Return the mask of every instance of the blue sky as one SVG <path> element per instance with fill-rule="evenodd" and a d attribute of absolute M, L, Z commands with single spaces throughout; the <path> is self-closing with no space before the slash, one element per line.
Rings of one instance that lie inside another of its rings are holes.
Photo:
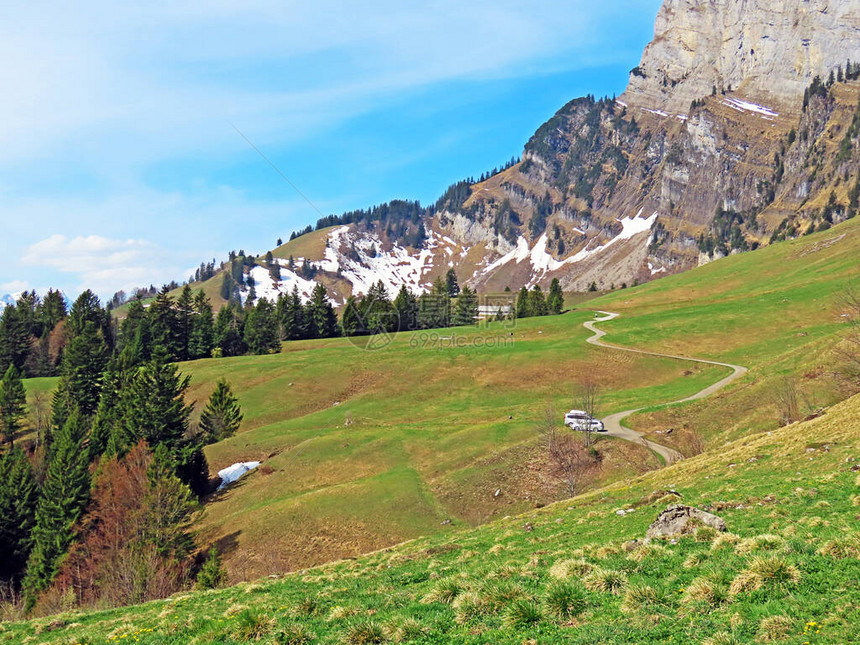
<path fill-rule="evenodd" d="M 619 95 L 650 37 L 660 0 L 564 1 L 525 2 L 521 0 L 404 2 L 395 0 L 374 0 L 346 5 L 334 1 L 198 0 L 190 2 L 34 2 L 0 6 L 0 85 L 4 88 L 0 111 L 0 293 L 59 287 L 72 296 L 89 286 L 106 298 L 119 289 L 183 278 L 202 260 L 222 257 L 232 248 L 261 253 L 320 216 L 237 135 L 237 126 L 326 215 L 397 198 L 433 201 L 449 184 L 501 164 L 518 153 L 532 132 L 569 99 L 586 94 Z"/>

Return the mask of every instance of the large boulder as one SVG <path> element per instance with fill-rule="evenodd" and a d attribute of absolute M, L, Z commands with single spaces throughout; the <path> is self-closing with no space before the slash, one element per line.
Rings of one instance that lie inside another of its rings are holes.
<path fill-rule="evenodd" d="M 646 534 L 647 539 L 677 535 L 690 534 L 697 528 L 703 526 L 707 526 L 724 533 L 727 529 L 725 521 L 720 517 L 697 508 L 684 505 L 672 505 L 659 514 L 657 518 L 650 526 Z"/>

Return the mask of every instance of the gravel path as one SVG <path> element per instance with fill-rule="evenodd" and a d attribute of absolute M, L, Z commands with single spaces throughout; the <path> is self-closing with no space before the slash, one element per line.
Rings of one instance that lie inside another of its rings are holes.
<path fill-rule="evenodd" d="M 622 347 L 606 343 L 600 340 L 608 333 L 595 327 L 596 324 L 612 320 L 620 314 L 600 311 L 603 317 L 584 323 L 585 328 L 595 333 L 586 340 L 590 344 L 615 350 L 673 359 L 727 367 L 733 370 L 732 374 L 694 394 L 681 400 L 669 402 L 663 405 L 699 400 L 708 397 L 747 373 L 746 367 L 702 359 L 692 358 Z M 638 408 L 617 413 L 602 419 L 607 435 L 642 444 L 662 456 L 668 464 L 684 458 L 678 451 L 645 439 L 641 434 L 622 425 L 622 420 L 644 408 Z"/>

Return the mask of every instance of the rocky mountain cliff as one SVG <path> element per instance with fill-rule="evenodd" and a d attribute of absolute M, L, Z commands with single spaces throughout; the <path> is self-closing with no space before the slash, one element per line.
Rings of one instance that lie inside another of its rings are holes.
<path fill-rule="evenodd" d="M 452 266 L 463 280 L 484 292 L 546 284 L 556 276 L 567 290 L 619 287 L 684 270 L 729 253 L 738 252 L 828 226 L 857 212 L 860 177 L 860 17 L 854 0 L 665 0 L 656 21 L 655 37 L 630 75 L 628 90 L 617 100 L 588 97 L 572 100 L 538 130 L 526 145 L 521 161 L 476 182 L 455 183 L 432 208 L 404 202 L 322 220 L 315 231 L 274 252 L 309 265 L 342 303 L 349 293 L 363 292 L 379 278 L 394 290 L 404 283 L 419 292 Z M 285 265 L 280 277 L 256 292 L 272 296 L 298 285 L 304 293 L 313 283 Z"/>
<path fill-rule="evenodd" d="M 622 99 L 629 104 L 674 112 L 685 111 L 692 101 L 708 96 L 714 91 L 733 90 L 755 98 L 781 110 L 796 111 L 804 91 L 816 76 L 824 77 L 848 60 L 860 60 L 860 6 L 853 0 L 665 0 L 656 20 L 654 39 L 646 48 L 640 64 L 631 73 L 630 84 Z"/>

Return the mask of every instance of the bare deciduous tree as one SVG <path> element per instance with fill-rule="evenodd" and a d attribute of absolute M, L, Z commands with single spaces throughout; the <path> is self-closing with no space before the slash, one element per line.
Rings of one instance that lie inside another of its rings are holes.
<path fill-rule="evenodd" d="M 545 412 L 545 417 L 539 428 L 542 442 L 548 458 L 553 477 L 563 485 L 568 496 L 572 497 L 581 491 L 583 486 L 598 468 L 599 463 L 590 450 L 567 429 L 560 429 L 556 421 L 555 411 L 549 409 Z"/>
<path fill-rule="evenodd" d="M 849 328 L 842 342 L 836 350 L 843 362 L 840 368 L 840 377 L 854 390 L 860 389 L 860 292 L 855 285 L 849 285 L 839 298 L 838 305 L 841 318 L 847 322 Z"/>
<path fill-rule="evenodd" d="M 590 376 L 586 376 L 577 383 L 574 397 L 575 403 L 578 407 L 588 415 L 590 419 L 596 419 L 598 409 L 601 390 L 599 384 Z M 585 445 L 590 448 L 594 442 L 593 430 L 589 424 L 584 431 Z"/>
<path fill-rule="evenodd" d="M 785 426 L 800 420 L 800 411 L 798 399 L 798 392 L 795 380 L 789 376 L 785 376 L 777 382 L 774 388 L 774 400 L 777 407 L 780 425 Z"/>
<path fill-rule="evenodd" d="M 40 446 L 44 444 L 50 423 L 51 399 L 44 391 L 35 391 L 32 396 L 29 407 L 31 416 L 31 422 L 33 427 L 36 431 L 36 445 Z"/>

